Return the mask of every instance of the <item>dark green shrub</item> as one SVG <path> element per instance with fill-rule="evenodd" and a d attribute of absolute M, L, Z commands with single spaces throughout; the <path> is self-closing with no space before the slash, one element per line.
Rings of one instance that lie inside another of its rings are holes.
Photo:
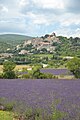
<path fill-rule="evenodd" d="M 3 78 L 3 74 L 1 72 L 0 74 L 0 78 Z"/>
<path fill-rule="evenodd" d="M 16 78 L 15 72 L 13 71 L 8 71 L 3 73 L 3 78 L 9 79 L 13 79 Z"/>
<path fill-rule="evenodd" d="M 78 58 L 75 58 L 71 59 L 69 62 L 68 60 L 67 66 L 70 71 L 74 74 L 76 78 L 80 78 L 80 59 Z"/>
<path fill-rule="evenodd" d="M 5 106 L 5 111 L 12 111 L 14 106 L 14 103 L 7 103 Z"/>
<path fill-rule="evenodd" d="M 3 78 L 12 79 L 16 78 L 15 72 L 14 71 L 15 66 L 16 67 L 15 63 L 14 63 L 11 61 L 5 61 L 3 64 Z"/>

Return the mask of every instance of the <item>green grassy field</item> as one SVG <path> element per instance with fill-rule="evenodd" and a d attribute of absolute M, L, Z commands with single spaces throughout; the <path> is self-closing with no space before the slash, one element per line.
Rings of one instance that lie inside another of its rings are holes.
<path fill-rule="evenodd" d="M 16 65 L 15 71 L 16 70 L 20 70 L 31 67 L 27 65 Z M 0 65 L 0 74 L 3 70 L 3 65 Z"/>
<path fill-rule="evenodd" d="M 53 54 L 36 54 L 32 56 L 42 57 L 46 57 L 51 58 L 53 57 Z"/>
<path fill-rule="evenodd" d="M 0 111 L 0 120 L 13 120 L 13 113 L 11 112 L 4 111 Z"/>

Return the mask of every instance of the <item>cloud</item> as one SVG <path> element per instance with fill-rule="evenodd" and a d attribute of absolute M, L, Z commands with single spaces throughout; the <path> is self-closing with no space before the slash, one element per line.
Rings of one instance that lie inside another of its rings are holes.
<path fill-rule="evenodd" d="M 52 21 L 48 18 L 49 17 L 43 14 L 38 14 L 30 12 L 29 11 L 26 15 L 31 21 L 33 24 L 42 25 L 49 25 L 51 22 Z"/>
<path fill-rule="evenodd" d="M 0 13 L 4 13 L 8 12 L 8 8 L 1 4 L 0 5 Z"/>
<path fill-rule="evenodd" d="M 15 33 L 14 32 L 35 36 L 35 35 L 39 35 L 39 36 L 49 32 L 49 33 L 55 31 L 59 34 L 70 35 L 74 35 L 74 34 L 78 35 L 80 31 L 79 28 L 80 30 L 80 0 L 45 0 L 0 0 L 0 31 L 1 33 L 6 32 L 10 33 L 9 32 Z M 78 31 L 77 29 L 78 27 Z"/>
<path fill-rule="evenodd" d="M 24 6 L 29 4 L 29 1 L 27 0 L 21 0 L 19 3 L 20 8 L 21 7 L 25 7 Z"/>
<path fill-rule="evenodd" d="M 80 14 L 80 0 L 67 0 L 67 11 L 70 12 L 74 13 L 75 14 Z"/>
<path fill-rule="evenodd" d="M 62 26 L 66 27 L 64 26 L 69 27 L 71 25 L 79 25 L 80 27 L 80 15 L 78 14 L 74 15 L 76 14 L 69 14 L 71 13 L 67 14 L 67 13 L 63 16 L 62 17 L 60 20 L 61 26 Z"/>
<path fill-rule="evenodd" d="M 22 3 L 21 8 L 22 13 L 25 14 L 30 11 L 35 12 L 33 13 L 37 13 L 41 14 L 39 13 L 52 14 L 58 14 L 63 13 L 65 5 L 63 1 L 64 0 L 57 0 L 59 1 L 53 0 L 27 0 L 27 3 L 26 0 L 22 0 L 21 3 Z M 23 1 L 25 2 L 22 2 Z"/>
<path fill-rule="evenodd" d="M 63 9 L 64 7 L 64 1 L 62 0 L 54 1 L 56 0 L 31 0 L 33 1 L 35 5 L 37 5 L 42 8 L 42 7 L 46 9 L 55 9 L 53 8 L 58 9 Z"/>
<path fill-rule="evenodd" d="M 5 33 L 3 32 L 8 33 L 6 32 L 12 33 L 10 32 L 17 33 L 22 33 L 23 34 L 25 30 L 25 34 L 26 33 L 26 29 L 25 24 L 26 23 L 14 20 L 9 20 L 11 21 L 7 20 L 3 20 L 5 21 L 0 21 L 0 32 L 1 32 Z M 21 25 L 21 23 L 22 23 L 22 24 Z"/>

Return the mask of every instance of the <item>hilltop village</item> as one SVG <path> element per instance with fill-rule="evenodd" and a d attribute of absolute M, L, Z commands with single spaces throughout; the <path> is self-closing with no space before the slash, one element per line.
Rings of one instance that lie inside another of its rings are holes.
<path fill-rule="evenodd" d="M 36 52 L 42 53 L 46 52 L 53 53 L 56 47 L 56 45 L 54 44 L 60 43 L 59 38 L 57 38 L 55 33 L 53 31 L 53 33 L 49 35 L 49 34 L 44 35 L 46 36 L 38 37 L 34 38 L 30 40 L 24 40 L 26 41 L 22 44 L 16 46 L 16 50 L 19 50 L 19 53 L 17 54 L 28 54 L 32 53 L 32 54 Z"/>
<path fill-rule="evenodd" d="M 80 57 L 80 38 L 76 37 L 75 38 L 71 37 L 69 38 L 61 36 L 55 36 L 57 35 L 53 32 L 54 33 L 43 35 L 45 36 L 37 37 L 22 36 L 18 35 L 5 35 L 1 36 L 0 41 L 0 64 L 4 64 L 2 63 L 6 60 L 10 60 L 13 61 L 17 64 L 27 64 L 42 63 L 49 64 L 49 63 L 51 64 L 53 59 L 56 60 L 58 60 L 58 62 L 56 61 L 57 65 L 59 61 L 60 60 L 67 59 L 72 59 L 74 56 L 79 57 Z M 4 42 L 3 40 L 4 38 Z M 63 64 L 62 62 L 61 64 Z M 54 61 L 53 62 L 54 64 Z"/>
<path fill-rule="evenodd" d="M 51 34 L 47 34 L 41 37 L 37 37 L 29 39 L 26 40 L 26 38 L 23 42 L 23 43 L 18 44 L 13 48 L 11 48 L 7 47 L 4 52 L 0 53 L 0 58 L 2 59 L 3 58 L 7 58 L 11 57 L 12 58 L 15 54 L 20 55 L 32 54 L 41 53 L 54 53 L 55 50 L 57 45 L 61 42 L 60 41 L 59 39 L 54 32 Z"/>

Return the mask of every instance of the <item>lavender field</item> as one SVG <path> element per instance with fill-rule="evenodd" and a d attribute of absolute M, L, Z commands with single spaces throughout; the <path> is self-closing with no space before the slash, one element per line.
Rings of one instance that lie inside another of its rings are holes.
<path fill-rule="evenodd" d="M 48 68 L 44 69 L 39 70 L 43 73 L 50 73 L 56 75 L 72 75 L 72 73 L 67 69 L 55 69 Z"/>
<path fill-rule="evenodd" d="M 12 80 L 6 79 L 1 79 L 0 82 L 0 99 L 3 98 L 9 101 L 16 101 L 15 109 L 25 111 L 27 107 L 37 108 L 41 108 L 46 110 L 50 113 L 52 109 L 51 108 L 52 105 L 56 105 L 56 108 L 63 112 L 67 113 L 67 114 L 64 119 L 65 120 L 80 120 L 80 82 L 79 78 L 78 80 L 56 80 L 58 79 L 53 80 L 47 79 L 30 80 L 10 79 Z"/>
<path fill-rule="evenodd" d="M 67 69 L 58 69 L 46 68 L 42 68 L 44 69 L 40 69 L 40 72 L 45 73 L 50 73 L 54 75 L 74 75 Z M 19 72 L 19 74 L 27 74 L 27 72 Z"/>

